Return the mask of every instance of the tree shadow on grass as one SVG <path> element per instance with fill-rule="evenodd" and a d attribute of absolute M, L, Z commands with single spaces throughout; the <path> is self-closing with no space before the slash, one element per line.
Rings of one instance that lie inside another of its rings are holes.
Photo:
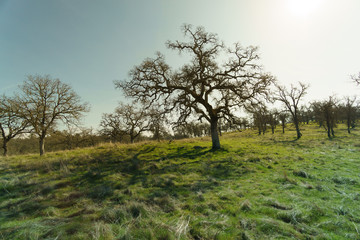
<path fill-rule="evenodd" d="M 151 199 L 166 196 L 168 195 L 176 198 L 180 196 L 185 196 L 191 194 L 195 194 L 199 192 L 205 192 L 213 189 L 222 184 L 222 182 L 234 177 L 234 174 L 245 174 L 246 172 L 233 171 L 236 163 L 232 160 L 222 159 L 216 160 L 212 160 L 210 155 L 208 160 L 207 158 L 195 159 L 212 152 L 229 152 L 225 149 L 221 149 L 216 151 L 202 147 L 195 147 L 189 148 L 181 147 L 161 158 L 146 161 L 147 163 L 138 170 L 133 172 L 127 183 L 129 186 L 141 183 L 142 187 L 152 189 L 148 197 Z M 200 176 L 192 180 L 185 180 L 185 182 L 181 182 L 181 178 L 179 178 L 179 174 L 183 176 L 194 174 Z M 178 162 L 172 160 L 179 158 Z"/>
<path fill-rule="evenodd" d="M 217 178 L 219 182 L 231 176 L 230 172 L 232 168 L 231 164 L 227 164 L 225 160 L 216 161 L 206 164 L 208 160 L 200 159 L 200 157 L 212 152 L 217 152 L 228 151 L 223 149 L 214 151 L 206 147 L 195 146 L 193 147 L 179 147 L 161 156 L 147 157 L 155 150 L 156 146 L 148 146 L 136 152 L 133 152 L 132 156 L 125 159 L 114 159 L 110 162 L 103 159 L 112 157 L 107 153 L 103 153 L 106 155 L 98 155 L 93 159 L 95 163 L 97 158 L 99 163 L 89 167 L 89 169 L 82 174 L 78 174 L 73 181 L 80 183 L 80 188 L 84 191 L 90 191 L 87 189 L 93 189 L 89 197 L 95 200 L 100 200 L 112 196 L 115 189 L 122 190 L 125 192 L 129 192 L 132 185 L 140 183 L 143 188 L 155 188 L 159 191 L 174 196 L 191 193 L 195 191 L 211 189 L 218 184 L 217 180 L 208 181 L 207 178 Z M 189 174 L 195 172 L 200 175 L 202 179 L 188 184 L 177 184 L 178 179 L 172 178 L 168 175 Z M 106 176 L 116 173 L 123 177 L 120 183 L 110 179 Z"/>
<path fill-rule="evenodd" d="M 166 212 L 173 211 L 174 207 L 172 198 L 182 201 L 184 197 L 195 196 L 200 192 L 210 191 L 223 184 L 224 181 L 232 176 L 233 163 L 223 159 L 216 161 L 210 153 L 209 159 L 201 157 L 214 151 L 210 149 L 198 146 L 192 147 L 180 147 L 169 151 L 163 156 L 150 156 L 156 147 L 152 146 L 146 146 L 139 150 L 116 159 L 110 152 L 94 155 L 85 161 L 79 161 L 75 163 L 68 162 L 64 163 L 69 165 L 69 171 L 60 182 L 46 184 L 38 182 L 33 185 L 23 186 L 22 188 L 10 189 L 12 194 L 22 196 L 25 192 L 31 195 L 27 198 L 16 202 L 12 201 L 1 209 L 4 213 L 5 219 L 9 221 L 22 218 L 24 215 L 29 217 L 42 216 L 46 215 L 47 208 L 62 209 L 70 208 L 84 198 L 97 202 L 101 202 L 109 200 L 115 204 L 124 201 L 135 201 L 137 195 L 131 197 L 131 192 L 135 191 L 145 195 L 142 201 L 152 205 L 156 204 Z M 51 198 L 57 190 L 71 186 L 64 196 L 57 196 L 55 200 Z M 183 174 L 191 176 L 183 181 L 181 176 Z M 192 178 L 191 173 L 197 173 L 198 177 Z M 87 214 L 81 210 L 75 214 Z M 42 195 L 41 201 L 36 197 Z M 131 186 L 140 183 L 140 186 Z M 115 179 L 121 179 L 120 183 Z"/>
<path fill-rule="evenodd" d="M 206 147 L 195 146 L 189 149 L 184 147 L 178 147 L 175 152 L 167 154 L 165 157 L 158 159 L 158 161 L 164 159 L 173 159 L 177 158 L 188 159 L 194 159 L 213 151 L 206 148 Z"/>
<path fill-rule="evenodd" d="M 270 141 L 265 143 L 260 143 L 263 145 L 269 146 L 273 146 L 275 144 L 280 144 L 284 146 L 295 146 L 300 143 L 299 142 L 300 139 L 294 138 L 295 139 L 283 140 L 278 140 L 274 139 Z"/>
<path fill-rule="evenodd" d="M 154 159 L 146 160 L 141 159 L 141 155 L 149 154 L 155 150 L 156 146 L 148 146 L 136 152 L 132 156 L 125 159 L 119 159 L 108 161 L 105 159 L 110 158 L 109 153 L 105 153 L 95 156 L 83 174 L 75 176 L 76 181 L 80 182 L 97 183 L 101 182 L 108 174 L 113 174 L 114 172 L 132 175 L 133 180 L 129 182 L 136 182 L 136 178 L 142 179 L 144 175 L 151 173 L 161 173 L 167 170 L 171 170 L 171 166 L 168 164 L 159 164 L 162 166 L 153 168 L 152 162 L 163 162 L 179 158 L 180 159 L 186 159 L 193 160 L 212 151 L 204 147 L 195 146 L 191 148 L 179 147 L 174 151 L 159 157 L 154 157 Z M 181 161 L 178 163 L 171 163 L 173 166 L 185 164 L 188 162 Z"/>

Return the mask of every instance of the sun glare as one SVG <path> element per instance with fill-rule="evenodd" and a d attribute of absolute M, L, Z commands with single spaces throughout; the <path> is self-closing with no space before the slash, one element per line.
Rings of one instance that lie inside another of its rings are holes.
<path fill-rule="evenodd" d="M 324 0 L 287 0 L 289 10 L 295 15 L 301 17 L 306 17 L 317 10 L 320 6 L 323 1 Z"/>

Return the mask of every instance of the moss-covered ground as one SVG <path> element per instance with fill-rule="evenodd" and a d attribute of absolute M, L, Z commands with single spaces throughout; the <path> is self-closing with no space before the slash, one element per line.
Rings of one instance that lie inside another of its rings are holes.
<path fill-rule="evenodd" d="M 26 155 L 0 158 L 0 239 L 360 239 L 360 131 L 355 129 L 349 136 L 342 125 L 336 130 L 336 137 L 331 140 L 327 139 L 325 131 L 314 125 L 305 125 L 303 129 L 303 137 L 295 142 L 295 133 L 290 127 L 284 135 L 280 131 L 273 134 L 269 133 L 259 136 L 252 130 L 223 134 L 221 141 L 223 149 L 211 152 L 211 141 L 207 137 L 168 142 L 147 142 L 130 145 L 105 144 L 98 147 L 51 153 L 44 156 Z"/>

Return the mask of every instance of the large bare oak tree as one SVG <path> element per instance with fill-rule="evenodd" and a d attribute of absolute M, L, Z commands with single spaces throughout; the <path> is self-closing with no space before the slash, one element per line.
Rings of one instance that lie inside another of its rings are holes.
<path fill-rule="evenodd" d="M 39 146 L 40 156 L 45 153 L 44 143 L 45 145 L 45 138 L 51 128 L 54 128 L 59 121 L 61 121 L 67 124 L 71 124 L 75 123 L 79 120 L 83 113 L 88 111 L 88 105 L 85 103 L 81 103 L 80 98 L 72 89 L 69 85 L 63 83 L 58 79 L 53 79 L 48 75 L 40 76 L 42 75 L 29 75 L 26 81 L 20 86 L 21 93 L 16 96 L 21 105 L 22 109 L 22 117 L 27 120 L 32 127 L 34 132 L 39 136 Z"/>
<path fill-rule="evenodd" d="M 263 73 L 262 68 L 258 63 L 259 56 L 257 52 L 257 48 L 252 46 L 244 48 L 238 43 L 231 48 L 226 47 L 216 34 L 206 32 L 203 27 L 194 28 L 190 25 L 184 25 L 182 29 L 185 37 L 189 38 L 189 42 L 171 41 L 166 42 L 167 48 L 177 51 L 181 54 L 188 53 L 191 57 L 190 62 L 175 70 L 170 67 L 161 53 L 157 53 L 156 58 L 147 58 L 139 65 L 134 67 L 130 72 L 130 79 L 126 81 L 116 81 L 115 85 L 119 88 L 123 89 L 126 95 L 144 103 L 146 102 L 150 105 L 154 103 L 160 104 L 167 112 L 178 111 L 179 117 L 176 121 L 178 125 L 185 123 L 189 116 L 196 114 L 200 119 L 206 119 L 210 124 L 213 149 L 220 149 L 220 143 L 218 129 L 219 119 L 223 118 L 229 121 L 234 120 L 236 109 L 240 108 L 249 101 L 256 102 L 257 98 L 268 93 L 268 87 L 274 78 L 270 75 Z"/>

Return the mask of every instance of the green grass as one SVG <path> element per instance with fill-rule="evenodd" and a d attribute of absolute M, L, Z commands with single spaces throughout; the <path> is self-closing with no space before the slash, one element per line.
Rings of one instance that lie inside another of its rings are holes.
<path fill-rule="evenodd" d="M 0 239 L 360 239 L 360 131 L 355 129 L 350 136 L 341 125 L 336 131 L 337 137 L 331 140 L 327 139 L 324 130 L 313 125 L 303 126 L 303 138 L 294 142 L 295 132 L 291 129 L 285 134 L 279 132 L 258 136 L 255 131 L 248 130 L 240 133 L 228 133 L 221 136 L 222 150 L 212 152 L 210 138 L 202 138 L 160 143 L 150 142 L 127 145 L 106 144 L 92 148 L 50 153 L 41 158 L 36 155 L 14 156 L 0 159 Z"/>

